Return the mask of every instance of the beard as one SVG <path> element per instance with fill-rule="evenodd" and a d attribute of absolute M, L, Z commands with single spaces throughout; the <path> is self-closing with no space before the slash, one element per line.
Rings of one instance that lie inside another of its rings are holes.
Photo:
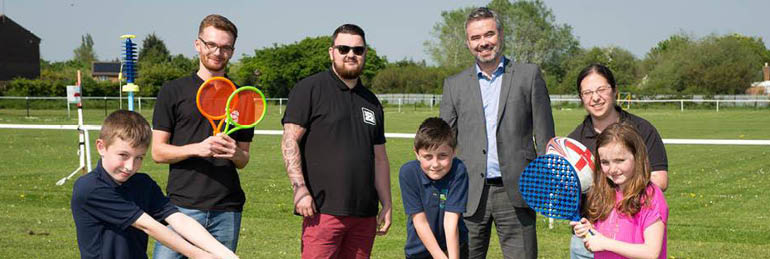
<path fill-rule="evenodd" d="M 361 57 L 361 63 L 356 67 L 350 67 L 344 62 L 338 65 L 335 59 L 333 62 L 334 69 L 341 78 L 348 80 L 357 79 L 362 73 L 364 66 L 364 59 L 365 58 Z M 345 59 L 343 56 L 343 60 Z"/>
<path fill-rule="evenodd" d="M 498 42 L 500 43 L 494 46 L 486 45 L 488 46 L 478 46 L 475 50 L 477 54 L 476 55 L 476 59 L 478 63 L 487 63 L 494 62 L 497 58 L 501 56 L 502 52 L 502 42 Z M 487 50 L 491 50 L 495 54 L 491 56 L 486 58 L 481 56 L 481 52 Z"/>
<path fill-rule="evenodd" d="M 223 71 L 227 64 L 227 60 L 224 60 L 219 63 L 221 64 L 210 64 L 212 63 L 210 59 L 207 55 L 200 55 L 201 63 L 208 70 L 214 72 L 219 72 Z"/>

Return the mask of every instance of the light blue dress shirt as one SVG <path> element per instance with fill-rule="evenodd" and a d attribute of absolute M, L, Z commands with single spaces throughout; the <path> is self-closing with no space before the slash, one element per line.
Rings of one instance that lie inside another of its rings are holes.
<path fill-rule="evenodd" d="M 501 88 L 504 73 L 504 69 L 509 59 L 503 57 L 496 70 L 488 78 L 481 70 L 477 63 L 476 70 L 478 76 L 486 124 L 487 146 L 487 165 L 486 178 L 494 178 L 501 177 L 497 147 L 496 135 L 498 122 L 497 119 Z"/>

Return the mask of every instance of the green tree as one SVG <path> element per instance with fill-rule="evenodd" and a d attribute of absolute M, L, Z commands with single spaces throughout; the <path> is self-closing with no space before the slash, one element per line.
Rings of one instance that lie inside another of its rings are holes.
<path fill-rule="evenodd" d="M 441 11 L 442 20 L 434 25 L 431 34 L 435 39 L 423 42 L 426 52 L 437 65 L 443 67 L 452 68 L 465 67 L 473 63 L 474 59 L 467 48 L 466 41 L 465 21 L 470 12 L 476 8 L 469 7 L 448 11 Z"/>
<path fill-rule="evenodd" d="M 189 59 L 180 54 L 173 56 L 169 56 L 166 61 L 158 62 L 152 62 L 148 59 L 140 61 L 139 74 L 136 82 L 139 87 L 139 95 L 144 96 L 157 96 L 157 93 L 165 82 L 189 75 L 196 70 L 198 64 L 197 59 Z"/>
<path fill-rule="evenodd" d="M 74 60 L 79 62 L 84 67 L 90 68 L 91 63 L 98 60 L 93 48 L 94 43 L 92 38 L 90 34 L 85 34 L 87 35 L 81 36 L 81 43 L 79 47 L 74 50 Z"/>
<path fill-rule="evenodd" d="M 389 64 L 383 69 L 379 71 L 372 81 L 372 88 L 375 92 L 382 93 L 435 93 L 437 94 L 442 92 L 443 80 L 450 75 L 459 72 L 459 70 L 453 70 L 442 67 L 438 67 L 426 66 L 425 62 L 416 63 L 412 61 L 403 60 L 398 62 Z"/>
<path fill-rule="evenodd" d="M 751 82 L 762 79 L 760 72 L 762 63 L 770 61 L 770 56 L 762 40 L 756 37 L 749 37 L 737 34 L 731 34 L 722 36 L 712 35 L 695 40 L 681 40 L 673 36 L 660 44 L 652 50 L 645 61 L 646 78 L 641 85 L 644 91 L 651 94 L 704 94 L 708 95 L 721 94 L 741 94 L 750 86 Z M 668 48 L 673 44 L 680 47 Z"/>
<path fill-rule="evenodd" d="M 301 41 L 290 44 L 282 45 L 275 44 L 271 47 L 255 50 L 253 56 L 244 55 L 241 59 L 239 64 L 234 64 L 229 74 L 239 85 L 259 85 L 268 97 L 287 97 L 290 90 L 297 82 L 306 77 L 330 68 L 331 64 L 329 58 L 328 49 L 331 45 L 331 36 L 322 36 L 312 38 L 308 37 Z M 378 56 L 375 50 L 369 46 L 367 54 L 365 67 L 361 77 L 364 84 L 368 85 L 380 69 L 384 68 L 387 63 L 386 59 Z"/>
<path fill-rule="evenodd" d="M 171 56 L 169 51 L 166 46 L 163 40 L 154 34 L 156 33 L 151 33 L 148 37 L 144 39 L 142 43 L 142 47 L 139 52 L 138 59 L 138 63 L 160 63 L 165 62 L 169 60 Z"/>
<path fill-rule="evenodd" d="M 517 1 L 512 3 L 508 0 L 494 0 L 487 6 L 500 15 L 506 37 L 505 41 L 506 47 L 505 53 L 518 62 L 538 64 L 548 73 L 555 73 L 561 76 L 565 72 L 561 67 L 563 61 L 578 51 L 579 43 L 572 33 L 572 27 L 567 24 L 557 24 L 551 9 L 547 7 L 542 0 L 526 1 Z"/>
<path fill-rule="evenodd" d="M 590 64 L 597 63 L 607 66 L 613 73 L 617 85 L 620 91 L 635 91 L 640 76 L 639 61 L 630 51 L 614 46 L 608 47 L 596 47 L 586 50 L 581 50 L 572 58 L 565 62 L 565 68 L 567 71 L 563 81 L 559 84 L 548 85 L 549 93 L 570 94 L 577 94 L 577 78 L 582 70 Z"/>
<path fill-rule="evenodd" d="M 548 84 L 558 84 L 566 73 L 564 62 L 579 51 L 579 43 L 572 33 L 572 27 L 566 24 L 557 24 L 551 9 L 546 6 L 542 0 L 525 0 L 512 3 L 508 0 L 494 0 L 486 6 L 498 13 L 503 28 L 505 55 L 519 62 L 538 64 L 544 71 Z M 437 65 L 450 68 L 466 67 L 473 63 L 473 58 L 466 47 L 465 21 L 469 13 L 476 8 L 469 7 L 448 11 L 442 11 L 442 19 L 434 25 L 432 33 L 433 39 L 424 43 L 426 52 Z"/>
<path fill-rule="evenodd" d="M 139 85 L 139 95 L 144 96 L 156 96 L 159 90 L 165 82 L 173 80 L 182 77 L 190 75 L 195 70 L 191 70 L 189 67 L 178 66 L 170 62 L 154 63 L 146 62 L 141 65 L 139 76 L 137 79 L 137 85 Z"/>

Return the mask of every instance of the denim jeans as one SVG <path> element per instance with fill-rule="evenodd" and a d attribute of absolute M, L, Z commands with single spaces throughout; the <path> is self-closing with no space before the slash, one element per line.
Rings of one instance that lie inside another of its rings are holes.
<path fill-rule="evenodd" d="M 177 206 L 180 212 L 194 219 L 199 223 L 217 240 L 232 251 L 236 250 L 241 222 L 241 212 L 225 211 L 208 211 L 184 208 Z M 161 259 L 184 258 L 184 256 L 156 241 L 153 254 L 153 259 Z M 174 229 L 169 226 L 169 229 Z"/>
<path fill-rule="evenodd" d="M 575 235 L 572 235 L 570 246 L 570 258 L 573 259 L 589 259 L 594 258 L 594 257 L 593 253 L 592 253 L 585 248 L 582 238 L 579 237 Z"/>

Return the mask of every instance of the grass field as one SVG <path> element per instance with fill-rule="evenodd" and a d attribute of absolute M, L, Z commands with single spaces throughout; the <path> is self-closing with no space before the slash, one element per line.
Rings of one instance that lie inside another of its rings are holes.
<path fill-rule="evenodd" d="M 674 258 L 767 258 L 770 253 L 770 226 L 767 214 L 770 209 L 770 197 L 765 193 L 770 187 L 770 148 L 762 146 L 667 145 L 671 186 L 665 194 L 671 211 L 668 228 L 668 255 Z M 0 258 L 78 258 L 74 226 L 69 206 L 73 180 L 60 187 L 53 184 L 77 166 L 77 135 L 74 131 L 54 130 L 18 130 L 0 129 L 0 143 L 3 153 L 0 160 L 0 236 Z M 240 174 L 247 197 L 238 252 L 242 258 L 297 258 L 299 252 L 300 218 L 292 215 L 291 192 L 286 178 L 280 151 L 280 136 L 257 135 L 254 139 L 251 162 Z M 631 110 L 636 114 L 649 119 L 665 138 L 726 139 L 770 139 L 770 110 L 739 109 L 715 111 L 693 110 Z M 403 258 L 403 245 L 405 241 L 405 220 L 397 180 L 397 172 L 400 165 L 413 158 L 410 139 L 388 139 L 387 147 L 390 160 L 394 210 L 393 226 L 387 236 L 376 238 L 373 258 Z M 545 258 L 568 258 L 569 227 L 559 220 L 554 229 L 547 229 L 547 218 L 539 217 L 538 224 L 539 256 Z M 33 118 L 26 118 L 26 111 L 2 109 L 0 113 L 0 124 L 18 123 L 29 124 L 75 124 L 76 120 L 59 111 L 33 111 Z M 404 109 L 401 114 L 394 109 L 386 110 L 386 132 L 412 133 L 423 118 L 437 115 L 439 110 L 423 108 L 416 111 Z M 567 135 L 583 118 L 584 110 L 554 110 L 557 135 Z M 165 186 L 167 166 L 147 160 L 142 171 L 150 174 L 161 186 Z M 258 129 L 280 129 L 280 116 L 274 108 Z M 86 124 L 99 124 L 104 115 L 102 110 L 86 110 Z M 496 239 L 492 243 L 490 259 L 501 257 Z M 144 109 L 143 114 L 149 117 L 151 112 Z M 96 132 L 91 132 L 92 139 L 96 137 Z M 92 158 L 98 157 L 93 149 Z"/>

